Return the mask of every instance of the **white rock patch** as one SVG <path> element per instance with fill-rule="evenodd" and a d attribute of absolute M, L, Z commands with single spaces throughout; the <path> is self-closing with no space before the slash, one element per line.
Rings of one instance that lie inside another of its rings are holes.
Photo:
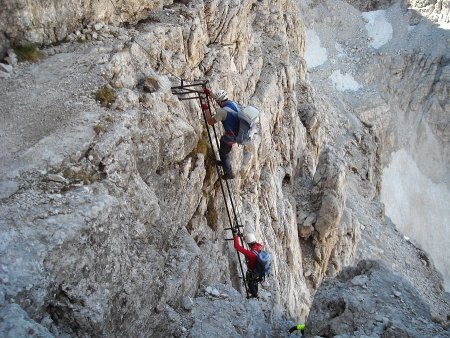
<path fill-rule="evenodd" d="M 358 90 L 363 87 L 356 81 L 354 79 L 350 74 L 342 74 L 340 70 L 337 70 L 333 72 L 329 78 L 330 79 L 332 83 L 334 88 L 339 91 L 347 91 L 345 90 L 354 91 L 358 91 Z"/>
<path fill-rule="evenodd" d="M 386 16 L 386 12 L 383 10 L 377 10 L 379 11 L 366 12 L 362 13 L 363 18 L 369 22 L 365 26 L 369 36 L 372 40 L 370 46 L 377 49 L 384 45 L 392 39 L 393 33 L 392 25 L 387 21 Z"/>
<path fill-rule="evenodd" d="M 307 30 L 306 33 L 307 38 L 306 39 L 307 43 L 306 47 L 305 58 L 308 68 L 313 68 L 321 65 L 325 63 L 328 59 L 327 52 L 326 48 L 321 47 L 320 39 L 315 30 Z"/>

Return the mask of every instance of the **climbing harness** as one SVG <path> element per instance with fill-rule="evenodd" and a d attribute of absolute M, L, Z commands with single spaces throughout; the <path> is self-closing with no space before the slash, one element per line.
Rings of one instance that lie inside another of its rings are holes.
<path fill-rule="evenodd" d="M 180 101 L 187 100 L 199 100 L 201 108 L 202 104 L 206 104 L 210 112 L 211 110 L 211 104 L 208 96 L 205 92 L 207 81 L 187 81 L 191 84 L 186 84 L 184 79 L 181 78 L 168 69 L 161 61 L 152 56 L 146 48 L 136 40 L 133 37 L 132 41 L 142 48 L 150 58 L 155 61 L 170 74 L 180 81 L 180 86 L 171 87 L 173 94 L 177 95 Z M 219 166 L 215 155 L 214 154 L 216 168 L 219 178 L 220 185 L 225 204 L 226 210 L 230 224 L 230 228 L 225 228 L 225 230 L 232 230 L 237 229 L 238 233 L 240 233 L 240 228 L 243 226 L 239 223 L 234 202 L 228 182 L 225 179 L 226 192 L 222 180 Z M 247 298 L 249 298 L 249 292 L 245 276 L 241 258 L 238 252 L 237 252 L 239 264 L 244 286 L 246 291 Z M 213 141 L 204 110 L 202 111 L 207 130 L 209 141 L 213 150 Z M 211 126 L 216 144 L 217 150 L 220 147 L 215 127 Z M 117 16 L 118 11 L 112 0 L 109 0 Z M 230 203 L 234 218 L 234 223 L 230 212 L 230 208 L 228 204 L 228 199 Z M 119 14 L 119 19 L 121 23 L 122 27 L 124 27 L 124 22 Z M 242 237 L 240 236 L 241 245 L 243 245 Z M 234 240 L 233 238 L 225 240 Z M 197 89 L 201 86 L 201 90 Z"/>
<path fill-rule="evenodd" d="M 200 107 L 207 106 L 207 108 L 211 113 L 211 103 L 207 94 L 205 94 L 207 81 L 203 81 L 187 84 L 182 80 L 180 86 L 171 87 L 173 94 L 178 96 L 180 101 L 189 100 L 199 100 Z M 229 228 L 225 228 L 225 230 L 232 230 L 236 229 L 239 233 L 242 226 L 239 222 L 235 206 L 228 181 L 222 179 L 221 170 L 215 153 L 214 151 L 215 164 L 223 197 L 225 202 L 225 206 L 230 226 Z M 208 125 L 205 111 L 202 109 L 203 118 L 206 126 L 209 142 L 214 152 L 213 138 L 212 134 L 214 135 L 215 145 L 218 150 L 220 147 L 218 136 L 214 125 L 210 126 Z M 239 264 L 245 289 L 248 299 L 249 295 L 248 288 L 240 255 L 239 255 L 237 251 Z M 241 245 L 243 245 L 243 241 L 240 236 Z M 235 239 L 233 238 L 225 240 L 233 241 Z"/>

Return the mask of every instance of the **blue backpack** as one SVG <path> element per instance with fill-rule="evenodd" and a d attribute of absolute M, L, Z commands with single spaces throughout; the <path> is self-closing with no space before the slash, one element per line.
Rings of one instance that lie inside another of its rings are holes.
<path fill-rule="evenodd" d="M 269 274 L 271 266 L 272 260 L 272 255 L 268 252 L 263 250 L 259 253 L 255 250 L 253 250 L 257 257 L 257 261 L 256 270 L 257 274 L 263 279 Z"/>

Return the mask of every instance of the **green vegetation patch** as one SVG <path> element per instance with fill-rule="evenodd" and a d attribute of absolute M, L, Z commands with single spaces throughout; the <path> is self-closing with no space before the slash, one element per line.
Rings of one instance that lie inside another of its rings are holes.
<path fill-rule="evenodd" d="M 206 172 L 205 180 L 208 181 L 212 176 L 216 170 L 215 157 L 209 142 L 207 131 L 203 128 L 202 134 L 196 146 L 192 151 L 190 156 L 197 160 L 197 154 L 199 153 L 203 154 Z"/>
<path fill-rule="evenodd" d="M 105 107 L 109 107 L 114 103 L 117 98 L 115 91 L 108 85 L 104 85 L 96 92 L 95 96 L 97 101 L 99 101 L 101 105 Z"/>
<path fill-rule="evenodd" d="M 191 153 L 192 157 L 197 158 L 199 153 L 203 154 L 204 158 L 206 159 L 208 153 L 209 143 L 207 139 L 205 140 L 204 138 L 200 138 L 197 144 Z"/>
<path fill-rule="evenodd" d="M 39 51 L 37 45 L 35 44 L 26 44 L 28 45 L 16 46 L 14 49 L 14 51 L 17 56 L 19 61 L 24 62 L 22 61 L 36 62 L 43 58 L 43 53 Z"/>
<path fill-rule="evenodd" d="M 95 131 L 97 135 L 105 132 L 106 131 L 106 127 L 103 124 L 99 123 L 94 126 L 94 131 Z"/>
<path fill-rule="evenodd" d="M 68 168 L 63 171 L 63 176 L 67 179 L 71 181 L 80 182 L 82 182 L 87 185 L 100 180 L 101 179 L 105 178 L 105 174 L 103 173 L 99 173 L 92 170 L 87 170 L 84 168 Z"/>

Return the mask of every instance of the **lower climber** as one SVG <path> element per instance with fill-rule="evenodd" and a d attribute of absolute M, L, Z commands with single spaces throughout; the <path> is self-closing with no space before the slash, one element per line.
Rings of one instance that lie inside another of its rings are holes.
<path fill-rule="evenodd" d="M 247 269 L 246 276 L 246 281 L 248 286 L 249 296 L 251 298 L 258 298 L 258 283 L 261 282 L 261 278 L 256 270 L 257 262 L 257 256 L 254 251 L 258 252 L 258 253 L 262 251 L 263 247 L 260 243 L 256 242 L 256 238 L 253 233 L 249 233 L 245 235 L 245 240 L 250 249 L 246 249 L 240 245 L 239 240 L 238 233 L 237 229 L 233 229 L 234 246 L 236 250 L 243 254 L 246 258 Z"/>

